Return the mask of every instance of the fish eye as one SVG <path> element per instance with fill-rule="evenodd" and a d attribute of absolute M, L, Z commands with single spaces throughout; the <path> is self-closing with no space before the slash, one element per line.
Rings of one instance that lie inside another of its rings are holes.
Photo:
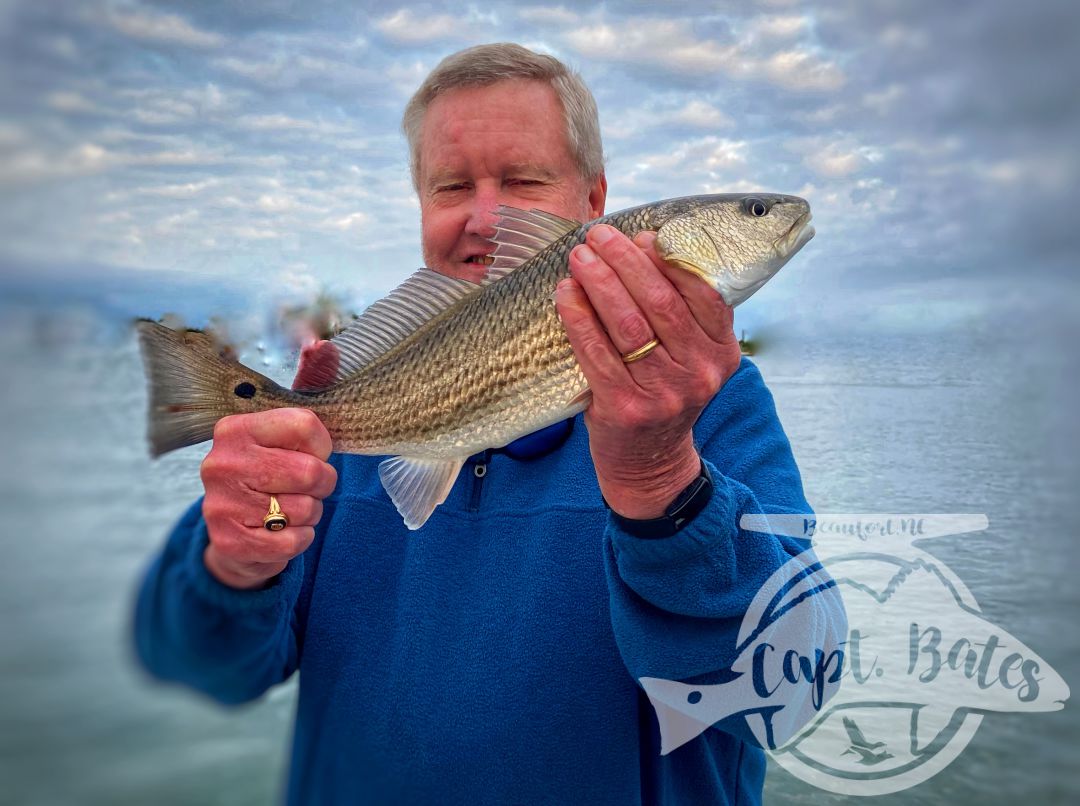
<path fill-rule="evenodd" d="M 249 382 L 242 382 L 235 387 L 234 394 L 240 398 L 249 399 L 254 397 L 256 393 L 256 389 L 254 385 Z"/>
<path fill-rule="evenodd" d="M 768 213 L 769 209 L 767 205 L 762 200 L 755 198 L 750 198 L 745 201 L 745 208 L 748 213 L 755 217 L 763 217 Z"/>

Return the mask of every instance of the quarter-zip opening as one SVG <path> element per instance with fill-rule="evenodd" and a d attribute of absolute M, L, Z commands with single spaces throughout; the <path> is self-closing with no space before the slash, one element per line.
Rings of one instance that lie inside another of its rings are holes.
<path fill-rule="evenodd" d="M 468 510 L 474 513 L 479 511 L 484 480 L 487 475 L 492 454 L 492 449 L 487 449 L 482 454 L 478 454 L 476 460 L 472 462 L 473 478 L 473 483 Z"/>

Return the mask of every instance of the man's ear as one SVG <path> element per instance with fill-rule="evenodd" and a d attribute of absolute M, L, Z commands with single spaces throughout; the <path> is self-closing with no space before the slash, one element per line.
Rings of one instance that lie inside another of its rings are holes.
<path fill-rule="evenodd" d="M 606 175 L 602 172 L 592 184 L 589 190 L 588 201 L 591 213 L 591 218 L 598 218 L 604 214 L 606 201 L 607 187 Z"/>

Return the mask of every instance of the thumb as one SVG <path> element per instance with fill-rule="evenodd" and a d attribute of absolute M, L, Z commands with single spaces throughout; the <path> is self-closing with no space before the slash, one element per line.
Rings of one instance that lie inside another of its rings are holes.
<path fill-rule="evenodd" d="M 323 388 L 330 385 L 336 381 L 340 360 L 338 348 L 331 341 L 321 340 L 305 345 L 301 350 L 298 372 L 293 383 L 293 390 L 314 390 Z"/>

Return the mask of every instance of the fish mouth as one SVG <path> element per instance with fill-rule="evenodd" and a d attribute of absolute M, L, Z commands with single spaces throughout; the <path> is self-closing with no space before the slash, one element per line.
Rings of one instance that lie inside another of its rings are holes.
<path fill-rule="evenodd" d="M 779 238 L 775 243 L 776 250 L 781 254 L 789 256 L 801 249 L 816 233 L 815 228 L 810 225 L 812 214 L 809 210 L 797 218 L 787 233 Z"/>

